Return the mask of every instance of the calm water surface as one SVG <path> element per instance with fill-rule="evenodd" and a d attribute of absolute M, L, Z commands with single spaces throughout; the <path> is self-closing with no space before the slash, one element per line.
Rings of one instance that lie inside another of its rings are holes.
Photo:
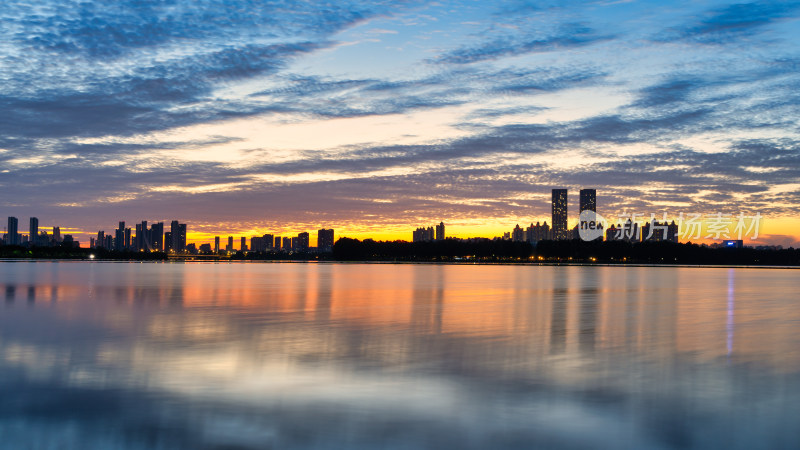
<path fill-rule="evenodd" d="M 800 272 L 795 270 L 703 268 L 312 264 L 192 264 L 40 262 L 0 262 L 0 438 L 0 447 L 18 449 L 172 448 L 209 449 L 313 448 L 452 449 L 491 448 L 800 448 Z"/>

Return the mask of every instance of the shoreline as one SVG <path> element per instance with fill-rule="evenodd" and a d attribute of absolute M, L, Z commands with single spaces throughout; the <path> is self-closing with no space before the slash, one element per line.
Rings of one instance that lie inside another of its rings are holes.
<path fill-rule="evenodd" d="M 44 262 L 105 263 L 118 263 L 139 264 L 143 263 L 158 264 L 217 264 L 221 263 L 230 264 L 238 264 L 242 263 L 253 264 L 376 264 L 399 265 L 444 265 L 509 266 L 574 266 L 597 267 L 641 267 L 664 268 L 721 268 L 744 269 L 800 269 L 799 265 L 742 265 L 720 264 L 693 264 L 689 263 L 671 264 L 621 263 L 561 262 L 493 261 L 394 261 L 372 260 L 355 261 L 351 260 L 300 260 L 294 259 L 280 260 L 212 259 L 177 258 L 161 260 L 96 259 L 50 258 L 0 258 L 0 262 Z"/>

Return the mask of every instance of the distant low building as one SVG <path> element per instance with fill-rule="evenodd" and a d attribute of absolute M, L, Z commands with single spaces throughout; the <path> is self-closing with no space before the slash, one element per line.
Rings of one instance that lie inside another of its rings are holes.
<path fill-rule="evenodd" d="M 739 249 L 743 248 L 743 240 L 723 240 L 721 246 L 721 247 L 726 248 L 734 248 Z"/>
<path fill-rule="evenodd" d="M 666 222 L 660 223 L 654 220 L 651 222 L 645 223 L 642 227 L 641 231 L 642 241 L 661 241 L 678 242 L 678 225 L 673 221 L 669 224 Z"/>

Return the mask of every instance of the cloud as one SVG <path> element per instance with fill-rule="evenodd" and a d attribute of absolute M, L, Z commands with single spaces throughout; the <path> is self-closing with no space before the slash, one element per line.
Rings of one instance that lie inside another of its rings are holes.
<path fill-rule="evenodd" d="M 797 8 L 797 2 L 731 5 L 707 12 L 692 4 L 676 13 L 667 5 L 640 10 L 634 5 L 614 5 L 614 27 L 608 25 L 609 10 L 593 1 L 570 6 L 524 2 L 474 10 L 455 10 L 436 4 L 215 1 L 145 3 L 131 0 L 100 4 L 43 2 L 36 6 L 14 1 L 0 12 L 0 25 L 6 37 L 0 44 L 0 187 L 7 193 L 1 204 L 21 215 L 34 205 L 40 215 L 80 216 L 88 224 L 100 217 L 170 215 L 178 204 L 191 205 L 190 218 L 197 223 L 255 222 L 261 213 L 244 212 L 251 204 L 270 204 L 270 220 L 362 217 L 373 210 L 386 222 L 432 215 L 504 217 L 547 206 L 537 198 L 553 185 L 593 185 L 604 192 L 608 206 L 654 206 L 660 201 L 716 208 L 735 201 L 783 214 L 796 214 L 785 191 L 798 180 L 798 54 L 780 35 Z M 301 151 L 303 139 L 275 145 L 293 148 L 291 158 L 276 158 L 267 144 L 235 135 L 236 129 L 207 138 L 169 138 L 170 131 L 203 133 L 203 124 L 252 117 L 252 127 L 285 122 L 318 130 L 321 122 L 353 124 L 370 115 L 384 127 L 434 119 L 432 130 L 396 129 L 384 139 L 353 134 L 317 151 Z M 392 40 L 404 43 L 401 58 L 375 46 L 341 46 L 338 40 L 395 29 Z M 210 162 L 203 159 L 222 146 L 238 155 L 249 154 L 249 163 Z M 772 44 L 744 53 L 737 47 L 739 38 L 755 36 Z M 652 22 L 673 24 L 677 14 L 685 22 L 652 39 Z M 460 25 L 479 13 L 491 18 L 463 31 Z M 413 135 L 413 145 L 392 144 L 393 136 Z M 416 39 L 434 23 L 437 39 Z M 424 23 L 408 24 L 410 15 L 430 14 Z M 681 41 L 680 53 L 663 41 Z"/>
<path fill-rule="evenodd" d="M 484 42 L 474 46 L 464 46 L 444 53 L 430 61 L 435 63 L 458 64 L 467 64 L 532 53 L 538 53 L 565 50 L 586 46 L 613 38 L 611 35 L 600 35 L 594 30 L 581 24 L 565 24 L 552 34 L 542 36 L 538 30 L 533 32 L 507 35 Z"/>
<path fill-rule="evenodd" d="M 777 22 L 796 18 L 792 15 L 800 7 L 800 3 L 793 1 L 781 1 L 777 2 L 758 2 L 733 4 L 720 9 L 705 12 L 698 18 L 685 25 L 665 30 L 655 37 L 655 41 L 666 42 L 680 40 L 706 44 L 725 44 L 746 37 L 753 36 L 760 32 L 766 27 Z"/>
<path fill-rule="evenodd" d="M 253 39 L 269 39 L 326 36 L 360 22 L 373 15 L 387 13 L 394 2 L 371 2 L 367 4 L 352 2 L 339 2 L 335 4 L 313 1 L 300 3 L 283 1 L 274 2 L 201 0 L 185 4 L 178 2 L 144 2 L 133 0 L 118 0 L 101 4 L 77 1 L 45 3 L 38 11 L 18 5 L 7 16 L 17 13 L 25 29 L 13 36 L 14 40 L 32 49 L 63 54 L 78 54 L 91 59 L 117 58 L 137 50 L 181 42 L 235 42 L 245 37 Z"/>

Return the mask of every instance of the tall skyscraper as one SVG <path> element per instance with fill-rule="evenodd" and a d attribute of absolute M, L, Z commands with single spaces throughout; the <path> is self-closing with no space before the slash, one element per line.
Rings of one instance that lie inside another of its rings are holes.
<path fill-rule="evenodd" d="M 163 247 L 164 231 L 164 226 L 163 222 L 151 224 L 150 235 L 150 241 L 153 251 L 163 251 L 164 245 Z"/>
<path fill-rule="evenodd" d="M 170 228 L 170 238 L 171 240 L 170 245 L 171 249 L 177 253 L 181 253 L 185 251 L 186 245 L 186 224 L 181 224 L 176 220 L 172 220 Z"/>
<path fill-rule="evenodd" d="M 60 227 L 56 226 L 53 227 L 53 233 L 52 231 L 53 236 L 52 238 L 55 244 L 58 244 L 62 242 L 62 237 L 60 231 Z"/>
<path fill-rule="evenodd" d="M 233 236 L 229 236 L 227 242 L 226 251 L 230 252 L 234 251 L 233 240 Z"/>
<path fill-rule="evenodd" d="M 131 250 L 132 246 L 131 232 L 131 228 L 125 228 L 124 233 L 124 249 L 127 251 Z"/>
<path fill-rule="evenodd" d="M 274 239 L 274 247 L 272 247 L 276 250 L 280 250 L 281 246 L 281 237 L 279 236 L 275 236 Z"/>
<path fill-rule="evenodd" d="M 440 241 L 444 240 L 445 238 L 445 226 L 443 222 L 439 222 L 441 223 L 435 227 L 435 240 Z"/>
<path fill-rule="evenodd" d="M 147 221 L 143 221 L 139 224 L 136 224 L 136 251 L 150 251 L 151 247 L 149 235 L 149 231 L 147 227 Z"/>
<path fill-rule="evenodd" d="M 246 236 L 245 238 L 244 236 L 240 238 L 240 251 L 242 251 L 243 252 L 248 250 L 246 242 Z"/>
<path fill-rule="evenodd" d="M 115 231 L 115 235 L 114 248 L 116 251 L 121 251 L 125 250 L 125 221 L 120 221 L 118 227 Z"/>
<path fill-rule="evenodd" d="M 18 218 L 9 216 L 8 219 L 7 236 L 6 243 L 10 245 L 20 245 L 21 241 L 18 230 Z"/>
<path fill-rule="evenodd" d="M 332 252 L 333 248 L 334 240 L 334 229 L 319 229 L 318 232 L 318 237 L 317 244 L 318 252 L 323 253 L 328 253 Z"/>
<path fill-rule="evenodd" d="M 34 217 L 30 217 L 29 222 L 29 241 L 31 246 L 35 246 L 39 244 L 38 239 L 39 233 L 38 229 L 39 227 L 39 223 L 38 218 Z"/>
<path fill-rule="evenodd" d="M 297 235 L 296 245 L 293 245 L 294 250 L 297 252 L 308 252 L 309 248 L 309 232 L 302 232 Z"/>
<path fill-rule="evenodd" d="M 560 240 L 567 239 L 567 202 L 568 198 L 567 193 L 567 189 L 552 189 L 552 236 L 554 240 Z"/>
<path fill-rule="evenodd" d="M 584 215 L 583 219 L 579 218 L 579 225 L 578 238 L 581 238 L 580 232 L 586 233 L 583 236 L 586 240 L 591 232 L 590 230 L 596 230 L 599 226 L 601 229 L 603 225 L 597 221 L 596 212 L 596 189 L 580 189 L 579 200 L 580 207 L 579 214 Z M 594 240 L 602 241 L 602 232 L 600 232 Z M 590 211 L 596 214 L 583 214 L 585 211 Z"/>
<path fill-rule="evenodd" d="M 220 249 L 220 238 L 219 236 L 215 236 L 214 251 L 214 253 L 219 253 Z"/>
<path fill-rule="evenodd" d="M 579 213 L 580 213 L 586 210 L 590 210 L 596 213 L 596 189 L 580 189 L 580 208 Z"/>
<path fill-rule="evenodd" d="M 102 248 L 106 247 L 105 246 L 105 235 L 104 231 L 100 230 L 102 231 L 98 231 L 95 247 Z"/>

